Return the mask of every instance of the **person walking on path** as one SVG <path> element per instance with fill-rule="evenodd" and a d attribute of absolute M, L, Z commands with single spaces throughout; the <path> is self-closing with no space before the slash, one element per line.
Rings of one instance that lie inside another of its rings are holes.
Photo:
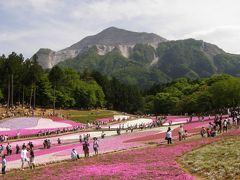
<path fill-rule="evenodd" d="M 227 132 L 228 128 L 228 124 L 226 118 L 223 122 L 223 132 L 227 131 L 225 132 Z"/>
<path fill-rule="evenodd" d="M 16 146 L 16 154 L 19 154 L 20 150 L 20 148 L 18 144 Z"/>
<path fill-rule="evenodd" d="M 93 148 L 96 156 L 97 154 L 98 156 L 98 152 L 99 146 L 97 138 L 95 136 L 93 144 Z"/>
<path fill-rule="evenodd" d="M 35 157 L 33 148 L 30 148 L 30 153 L 29 151 L 30 157 L 30 167 L 31 169 L 35 169 L 35 163 L 34 159 Z"/>
<path fill-rule="evenodd" d="M 82 135 L 79 135 L 79 140 L 81 144 L 83 140 L 82 138 Z"/>
<path fill-rule="evenodd" d="M 168 144 L 172 144 L 172 132 L 170 127 L 169 126 L 166 134 L 166 139 L 168 142 Z"/>
<path fill-rule="evenodd" d="M 61 143 L 61 139 L 59 137 L 57 140 L 58 145 L 62 144 Z"/>
<path fill-rule="evenodd" d="M 202 138 L 204 138 L 207 132 L 206 128 L 204 127 L 202 127 L 200 133 Z"/>
<path fill-rule="evenodd" d="M 2 157 L 2 175 L 4 180 L 4 177 L 6 173 L 6 164 L 7 162 L 5 156 L 4 154 Z"/>
<path fill-rule="evenodd" d="M 178 132 L 179 137 L 179 141 L 181 141 L 183 138 L 184 134 L 184 130 L 182 125 L 181 124 Z"/>
<path fill-rule="evenodd" d="M 21 150 L 21 163 L 22 161 L 21 169 L 24 170 L 24 163 L 27 162 L 30 168 L 30 162 L 27 156 L 27 151 L 26 147 L 22 147 L 24 148 Z"/>
<path fill-rule="evenodd" d="M 7 153 L 7 155 L 11 155 L 12 153 L 12 148 L 9 142 L 6 147 Z"/>
<path fill-rule="evenodd" d="M 89 157 L 89 144 L 87 140 L 85 140 L 83 144 L 83 148 L 84 154 L 85 157 Z"/>

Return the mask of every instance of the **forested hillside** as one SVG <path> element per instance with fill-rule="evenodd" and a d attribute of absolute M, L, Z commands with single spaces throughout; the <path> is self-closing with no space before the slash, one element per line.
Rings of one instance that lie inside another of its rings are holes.
<path fill-rule="evenodd" d="M 8 107 L 16 105 L 21 105 L 34 107 L 53 107 L 54 105 L 58 108 L 76 108 L 80 109 L 105 108 L 134 113 L 175 114 L 192 113 L 215 112 L 228 107 L 235 107 L 240 105 L 240 78 L 229 75 L 214 75 L 210 77 L 193 80 L 184 78 L 180 78 L 168 83 L 155 84 L 148 89 L 143 90 L 138 86 L 129 85 L 121 82 L 115 78 L 110 78 L 106 75 L 104 75 L 97 71 L 91 71 L 88 69 L 84 68 L 82 74 L 70 68 L 62 68 L 55 66 L 50 70 L 43 70 L 41 66 L 37 63 L 37 55 L 32 60 L 26 59 L 20 54 L 13 53 L 7 56 L 1 55 L 0 60 L 0 102 Z M 94 58 L 101 58 L 93 51 L 90 55 Z M 133 64 L 137 61 L 129 61 L 125 59 L 121 59 L 126 63 Z M 113 51 L 111 56 L 119 56 L 118 52 Z M 106 72 L 111 71 L 111 63 L 109 63 L 109 67 Z M 89 58 L 89 53 L 84 55 Z"/>
<path fill-rule="evenodd" d="M 235 76 L 240 76 L 240 56 L 226 53 L 216 46 L 202 41 L 191 39 L 184 40 L 161 42 L 155 50 L 151 45 L 141 44 L 136 44 L 130 52 L 129 58 L 124 57 L 118 49 L 115 49 L 104 55 L 98 55 L 96 46 L 72 59 L 69 59 L 60 63 L 59 66 L 64 67 L 69 67 L 81 72 L 83 72 L 85 68 L 91 71 L 98 71 L 109 77 L 114 77 L 124 83 L 138 86 L 145 90 L 155 84 L 170 82 L 177 78 L 185 77 L 191 79 L 196 79 L 210 76 L 214 74 L 219 74 L 226 73 Z"/>

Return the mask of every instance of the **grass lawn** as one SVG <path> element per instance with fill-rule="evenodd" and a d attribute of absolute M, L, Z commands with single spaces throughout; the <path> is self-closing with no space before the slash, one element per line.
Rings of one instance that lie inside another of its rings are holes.
<path fill-rule="evenodd" d="M 185 154 L 184 156 L 180 158 L 180 162 L 187 171 L 192 174 L 196 174 L 196 177 L 210 179 L 240 179 L 240 137 L 237 137 L 229 139 L 222 139 L 222 141 L 216 142 L 193 151 Z"/>
<path fill-rule="evenodd" d="M 103 118 L 113 117 L 114 113 L 115 115 L 116 113 L 115 111 L 107 110 L 87 110 L 89 111 L 83 110 L 56 110 L 57 113 L 65 114 L 70 114 L 70 116 L 68 118 L 77 122 L 86 123 L 90 123 L 96 120 L 96 119 Z"/>

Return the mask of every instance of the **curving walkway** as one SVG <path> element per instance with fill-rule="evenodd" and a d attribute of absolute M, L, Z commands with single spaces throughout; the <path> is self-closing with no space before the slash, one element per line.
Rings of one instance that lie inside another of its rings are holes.
<path fill-rule="evenodd" d="M 67 135 L 61 137 L 63 144 L 61 145 L 56 145 L 57 137 L 50 138 L 55 144 L 49 149 L 42 149 L 42 143 L 44 139 L 38 139 L 32 141 L 35 146 L 35 160 L 37 164 L 43 164 L 48 163 L 54 161 L 59 161 L 69 159 L 71 150 L 74 148 L 80 153 L 80 156 L 83 156 L 82 145 L 78 141 L 79 137 L 79 133 L 75 134 Z M 124 130 L 125 133 L 119 136 L 117 136 L 115 131 L 106 131 L 106 137 L 99 140 L 99 147 L 100 145 L 99 153 L 103 153 L 122 150 L 131 148 L 135 147 L 139 147 L 144 145 L 144 143 L 138 143 L 140 142 L 132 143 L 125 143 L 124 141 L 134 138 L 146 136 L 155 134 L 162 133 L 166 130 L 165 126 L 164 128 L 148 129 L 141 131 L 135 131 L 132 133 L 128 132 L 127 134 Z M 8 169 L 19 168 L 21 164 L 20 161 L 20 155 L 15 154 L 7 157 L 8 163 Z M 101 137 L 101 132 L 89 132 L 91 135 L 91 137 Z M 93 154 L 92 141 L 90 139 L 90 154 Z M 13 146 L 18 143 L 20 142 L 16 142 L 12 144 Z M 81 134 L 86 134 L 86 132 Z"/>

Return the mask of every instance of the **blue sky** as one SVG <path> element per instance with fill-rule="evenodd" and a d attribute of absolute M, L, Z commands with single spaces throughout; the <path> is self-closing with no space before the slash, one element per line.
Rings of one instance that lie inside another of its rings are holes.
<path fill-rule="evenodd" d="M 95 34 L 108 27 L 113 26 L 130 30 L 144 32 L 153 32 L 170 40 L 190 38 L 201 39 L 217 45 L 222 48 L 227 52 L 240 54 L 240 1 L 238 0 L 0 0 L 0 53 L 8 54 L 13 51 L 21 53 L 26 57 L 30 57 L 40 48 L 49 48 L 53 50 L 59 50 L 69 46 L 87 36 Z"/>

